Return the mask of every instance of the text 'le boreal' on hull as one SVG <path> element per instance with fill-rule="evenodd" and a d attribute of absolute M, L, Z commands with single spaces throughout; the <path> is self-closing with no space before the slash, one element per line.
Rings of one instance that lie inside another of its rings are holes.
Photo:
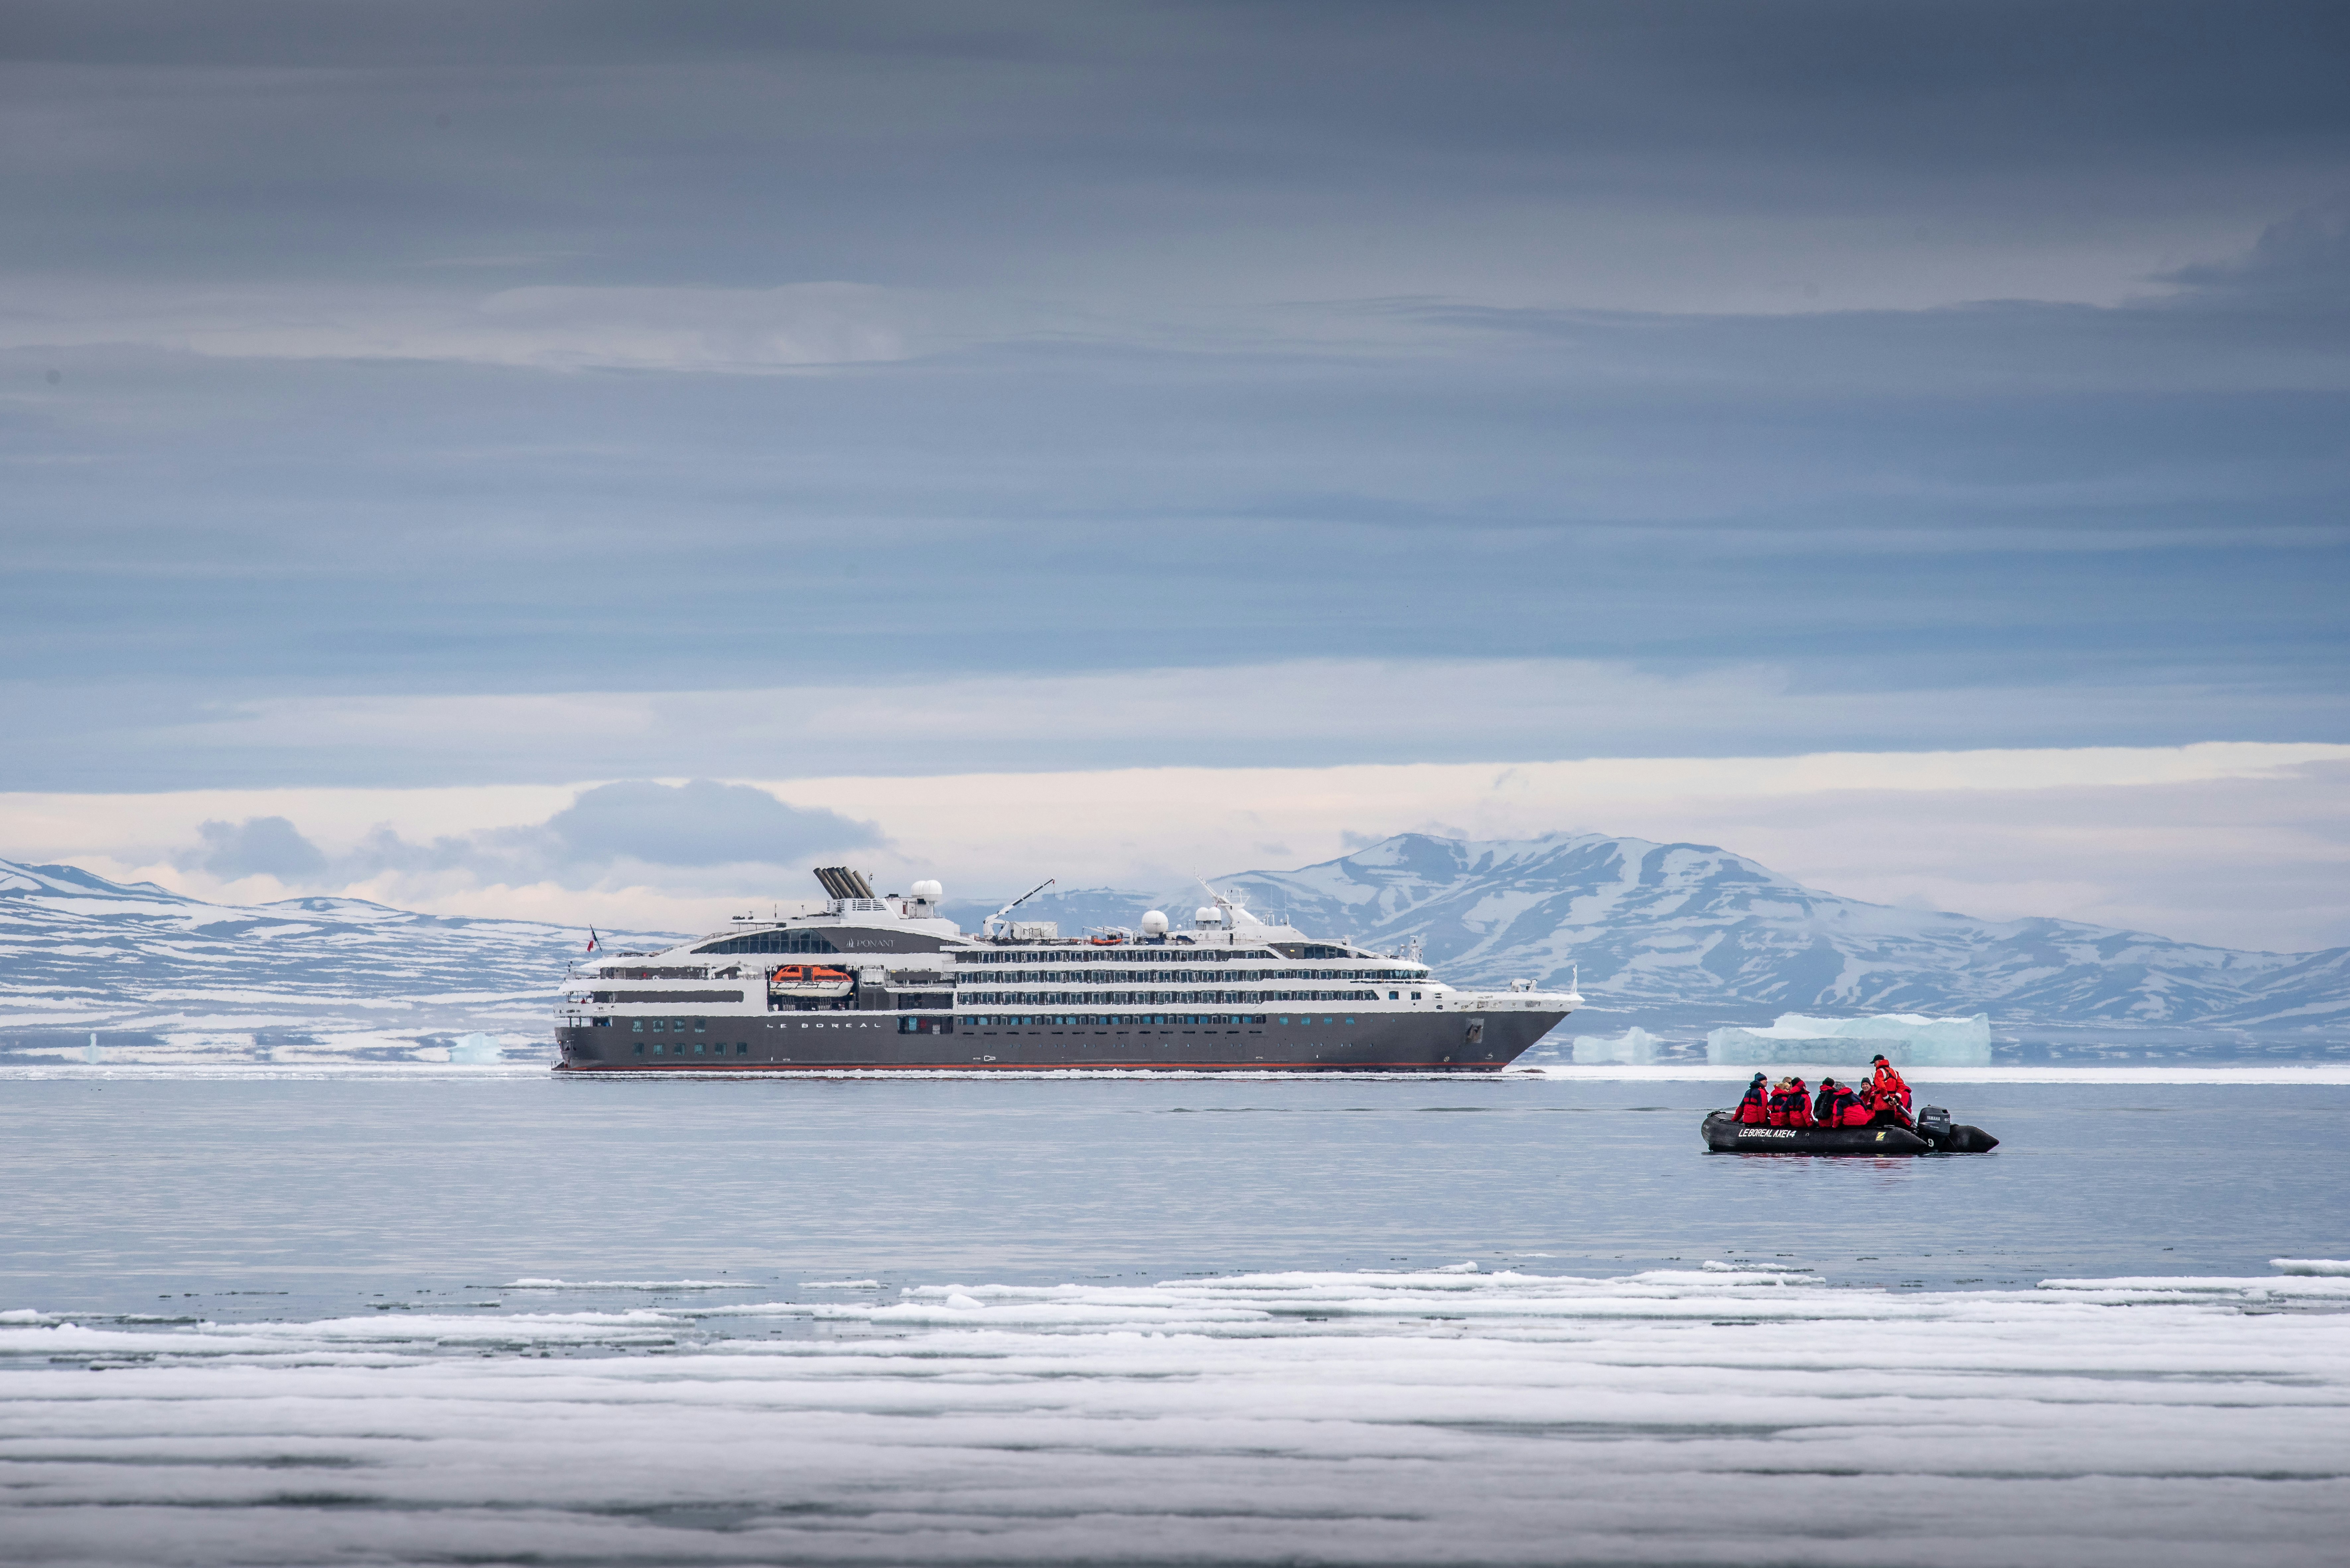
<path fill-rule="evenodd" d="M 919 881 L 909 895 L 879 897 L 856 871 L 819 868 L 828 898 L 656 952 L 599 956 L 574 969 L 556 1010 L 560 1070 L 572 1073 L 1105 1070 L 1182 1071 L 1499 1072 L 1582 1004 L 1574 992 L 1459 990 L 1436 980 L 1416 950 L 1385 955 L 1265 921 L 1221 894 L 1180 932 L 1157 910 L 1143 915 L 1139 928 L 1064 939 L 1052 924 L 991 918 L 975 937 L 938 914 L 939 885 Z"/>

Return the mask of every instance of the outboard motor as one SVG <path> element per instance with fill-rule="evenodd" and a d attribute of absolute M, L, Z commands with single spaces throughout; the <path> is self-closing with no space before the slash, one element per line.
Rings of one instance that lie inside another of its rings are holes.
<path fill-rule="evenodd" d="M 1953 1127 L 1949 1111 L 1943 1107 L 1928 1106 L 1921 1108 L 1916 1117 L 1916 1132 L 1931 1145 L 1939 1147 L 1948 1142 Z"/>

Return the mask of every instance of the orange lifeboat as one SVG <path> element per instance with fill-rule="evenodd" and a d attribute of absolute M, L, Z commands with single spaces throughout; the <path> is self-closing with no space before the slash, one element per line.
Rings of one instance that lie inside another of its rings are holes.
<path fill-rule="evenodd" d="M 770 994 L 816 999 L 831 999 L 847 995 L 853 985 L 853 977 L 846 971 L 819 964 L 789 964 L 777 967 L 769 976 Z"/>

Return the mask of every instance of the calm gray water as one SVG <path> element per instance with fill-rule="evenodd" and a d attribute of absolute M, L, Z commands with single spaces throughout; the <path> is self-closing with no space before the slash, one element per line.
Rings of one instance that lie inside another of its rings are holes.
<path fill-rule="evenodd" d="M 0 1147 L 10 1199 L 0 1230 L 0 1305 L 57 1313 L 315 1318 L 390 1302 L 451 1306 L 523 1276 L 587 1281 L 877 1279 L 885 1284 L 1148 1280 L 1254 1270 L 1389 1268 L 1460 1262 L 1596 1276 L 1705 1259 L 1784 1260 L 1843 1282 L 1934 1288 L 2029 1284 L 2049 1275 L 2262 1273 L 2271 1256 L 2350 1256 L 2350 1158 L 2339 1136 L 2350 1087 L 1963 1085 L 1928 1096 L 2006 1140 L 1989 1157 L 1874 1161 L 1708 1156 L 1696 1124 L 1733 1085 L 1503 1080 L 561 1081 L 535 1077 L 139 1078 L 0 1081 Z M 645 1293 L 573 1294 L 566 1308 L 643 1303 Z"/>

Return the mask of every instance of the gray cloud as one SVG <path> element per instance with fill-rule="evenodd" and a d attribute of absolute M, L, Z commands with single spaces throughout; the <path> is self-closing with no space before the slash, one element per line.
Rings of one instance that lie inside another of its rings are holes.
<path fill-rule="evenodd" d="M 2350 314 L 2350 192 L 2303 209 L 2267 227 L 2247 254 L 2228 260 L 2188 265 L 2165 275 L 2190 291 L 2184 304 L 2259 305 L 2330 318 L 2338 327 Z"/>
<path fill-rule="evenodd" d="M 1552 219 L 1577 212 L 1634 228 L 1652 272 L 1687 259 L 1645 216 L 1854 215 L 1882 226 L 1836 242 L 1895 258 L 1921 223 L 1945 245 L 1985 245 L 2018 220 L 2085 242 L 2149 223 L 2222 234 L 2341 162 L 2350 129 L 2337 88 L 2350 48 L 2337 7 L 2308 4 L 1985 4 L 1890 6 L 1873 3 L 1291 5 L 407 5 L 53 4 L 12 5 L 4 61 L 16 132 L 0 140 L 25 216 L 0 239 L 0 256 L 32 268 L 142 275 L 392 275 L 423 265 L 523 263 L 542 283 L 764 286 L 841 279 L 893 286 L 1173 282 L 1227 299 L 1295 296 L 1269 282 L 1378 274 L 1369 242 L 1415 254 L 1421 288 L 1492 272 L 1553 275 L 1606 244 L 1606 226 Z M 1450 226 L 1443 245 L 1410 244 L 1431 221 Z"/>
<path fill-rule="evenodd" d="M 1866 672 L 1826 685 L 1800 668 L 1758 664 L 1657 670 L 1630 661 L 1484 659 L 1354 659 L 1025 675 L 1004 670 L 946 680 L 827 683 L 811 673 L 795 685 L 748 691 L 267 701 L 144 732 L 142 744 L 182 770 L 361 786 L 451 778 L 545 783 L 615 774 L 655 754 L 702 773 L 775 780 L 823 771 L 892 775 L 1128 767 L 1522 761 L 1597 756 L 1781 755 L 1802 752 L 2174 744 L 2200 740 L 2350 740 L 2350 692 L 2316 683 L 2282 691 L 2251 679 L 2095 683 L 2079 669 L 2064 682 L 2008 678 L 1980 661 L 1960 671 L 1887 636 L 1887 649 Z M 94 737 L 79 749 L 82 766 L 93 766 L 109 738 Z M 809 734 L 827 736 L 830 750 L 811 753 Z"/>
<path fill-rule="evenodd" d="M 510 749 L 212 743 L 247 710 L 386 694 L 743 690 L 1003 673 L 1495 657 L 1617 661 L 1662 674 L 1766 665 L 1837 715 L 1806 732 L 1858 746 L 2332 734 L 2350 668 L 2338 607 L 2350 576 L 2350 363 L 2337 201 L 2350 186 L 2350 39 L 2340 5 L 1732 4 L 1151 5 L 224 4 L 17 4 L 0 35 L 0 669 L 19 788 L 128 789 L 317 779 L 609 776 L 642 763 L 593 713 L 536 764 Z M 678 771 L 776 777 L 720 726 L 662 735 Z M 1082 723 L 1051 736 L 1055 765 L 1135 759 Z M 910 730 L 888 736 L 881 767 L 965 766 Z M 1258 745 L 1188 728 L 1149 761 Z M 1649 750 L 1722 745 L 1698 712 Z"/>
<path fill-rule="evenodd" d="M 329 857 L 283 816 L 255 817 L 237 824 L 210 820 L 200 826 L 202 847 L 175 856 L 175 864 L 229 880 L 265 873 L 289 886 L 309 888 L 345 886 L 388 873 L 418 876 L 455 874 L 480 883 L 530 884 L 546 880 L 581 888 L 612 877 L 696 886 L 716 868 L 731 866 L 785 867 L 822 852 L 881 846 L 886 842 L 877 826 L 823 809 L 795 808 L 754 787 L 697 780 L 675 787 L 649 781 L 626 781 L 589 788 L 543 824 L 502 827 L 416 842 L 380 826 L 347 853 Z"/>
<path fill-rule="evenodd" d="M 213 820 L 199 825 L 202 848 L 179 858 L 184 867 L 200 868 L 226 881 L 265 874 L 289 885 L 312 885 L 328 873 L 328 857 L 283 815 L 247 818 L 239 823 Z"/>
<path fill-rule="evenodd" d="M 883 840 L 873 825 L 853 821 L 827 810 L 794 808 L 755 787 L 697 780 L 676 787 L 646 781 L 629 781 L 589 788 L 546 824 L 544 831 L 561 843 L 574 864 L 597 865 L 625 858 L 664 867 L 698 867 L 743 862 L 786 864 L 805 855 L 840 848 L 879 846 Z"/>

